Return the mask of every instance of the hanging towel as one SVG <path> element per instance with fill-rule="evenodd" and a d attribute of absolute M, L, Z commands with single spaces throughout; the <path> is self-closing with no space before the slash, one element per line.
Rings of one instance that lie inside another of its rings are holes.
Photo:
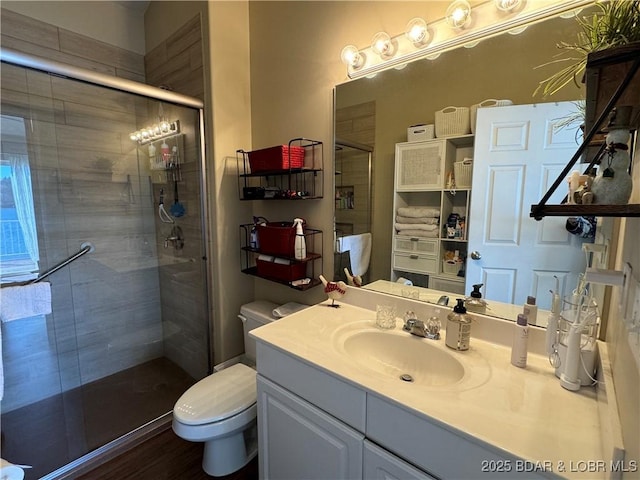
<path fill-rule="evenodd" d="M 45 315 L 51 313 L 51 290 L 50 283 L 46 282 L 40 282 L 22 286 L 5 287 L 0 289 L 0 320 L 6 322 L 38 315 Z"/>
<path fill-rule="evenodd" d="M 348 241 L 351 269 L 353 275 L 364 276 L 368 270 L 370 262 L 372 237 L 371 238 L 371 233 L 362 233 L 364 234 L 352 235 L 345 237 Z"/>

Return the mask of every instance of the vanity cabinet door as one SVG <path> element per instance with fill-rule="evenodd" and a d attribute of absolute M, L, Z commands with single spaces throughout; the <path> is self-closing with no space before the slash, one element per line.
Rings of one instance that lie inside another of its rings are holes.
<path fill-rule="evenodd" d="M 364 441 L 364 478 L 368 480 L 407 480 L 411 479 L 420 480 L 436 480 L 436 478 L 429 475 L 397 457 L 389 452 L 366 440 Z"/>
<path fill-rule="evenodd" d="M 346 425 L 307 402 L 263 377 L 258 374 L 257 385 L 260 479 L 310 479 L 362 479 L 362 473 L 364 436 Z"/>

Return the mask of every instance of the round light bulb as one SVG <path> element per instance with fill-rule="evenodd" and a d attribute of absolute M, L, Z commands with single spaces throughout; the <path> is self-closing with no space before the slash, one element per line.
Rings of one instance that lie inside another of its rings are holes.
<path fill-rule="evenodd" d="M 363 65 L 363 57 L 358 50 L 354 45 L 346 45 L 342 50 L 341 55 L 341 59 L 343 63 L 349 67 L 356 69 Z"/>
<path fill-rule="evenodd" d="M 516 9 L 522 4 L 522 0 L 494 0 L 495 5 L 497 9 L 501 11 L 506 12 L 512 11 Z"/>
<path fill-rule="evenodd" d="M 393 53 L 393 45 L 390 36 L 385 32 L 379 32 L 374 35 L 372 40 L 371 47 L 373 51 L 383 58 L 390 57 Z"/>
<path fill-rule="evenodd" d="M 420 46 L 425 44 L 429 41 L 429 36 L 426 21 L 421 18 L 417 17 L 409 21 L 407 25 L 405 32 L 406 37 L 416 46 Z"/>
<path fill-rule="evenodd" d="M 446 20 L 449 26 L 458 29 L 465 28 L 471 19 L 471 5 L 465 0 L 456 0 L 451 3 L 446 12 Z"/>

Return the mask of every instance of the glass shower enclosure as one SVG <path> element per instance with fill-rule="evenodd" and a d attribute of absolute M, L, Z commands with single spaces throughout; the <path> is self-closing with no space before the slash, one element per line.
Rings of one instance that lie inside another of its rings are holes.
<path fill-rule="evenodd" d="M 24 478 L 41 478 L 74 465 L 143 426 L 156 422 L 168 422 L 174 402 L 186 389 L 211 371 L 206 255 L 202 107 L 197 100 L 141 85 L 74 69 L 48 65 L 9 61 L 3 52 L 1 95 L 1 142 L 0 293 L 4 305 L 25 290 L 34 279 L 80 252 L 85 252 L 39 282 L 51 289 L 50 313 L 2 318 L 2 376 L 1 427 L 2 457 L 13 464 L 31 465 Z"/>

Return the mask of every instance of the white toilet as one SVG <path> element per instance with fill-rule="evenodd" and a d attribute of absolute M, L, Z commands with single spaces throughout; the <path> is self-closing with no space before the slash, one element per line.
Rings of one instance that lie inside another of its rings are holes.
<path fill-rule="evenodd" d="M 179 398 L 174 407 L 172 427 L 176 434 L 186 440 L 205 443 L 203 459 L 203 469 L 209 476 L 224 476 L 239 470 L 257 455 L 256 419 L 257 415 L 256 394 L 256 370 L 242 363 L 236 363 L 201 380 L 191 387 Z M 248 336 L 249 331 L 277 319 L 271 313 L 279 305 L 266 301 L 256 301 L 242 306 L 239 318 L 243 321 L 245 354 L 249 363 L 256 364 L 256 352 L 255 341 Z"/>

